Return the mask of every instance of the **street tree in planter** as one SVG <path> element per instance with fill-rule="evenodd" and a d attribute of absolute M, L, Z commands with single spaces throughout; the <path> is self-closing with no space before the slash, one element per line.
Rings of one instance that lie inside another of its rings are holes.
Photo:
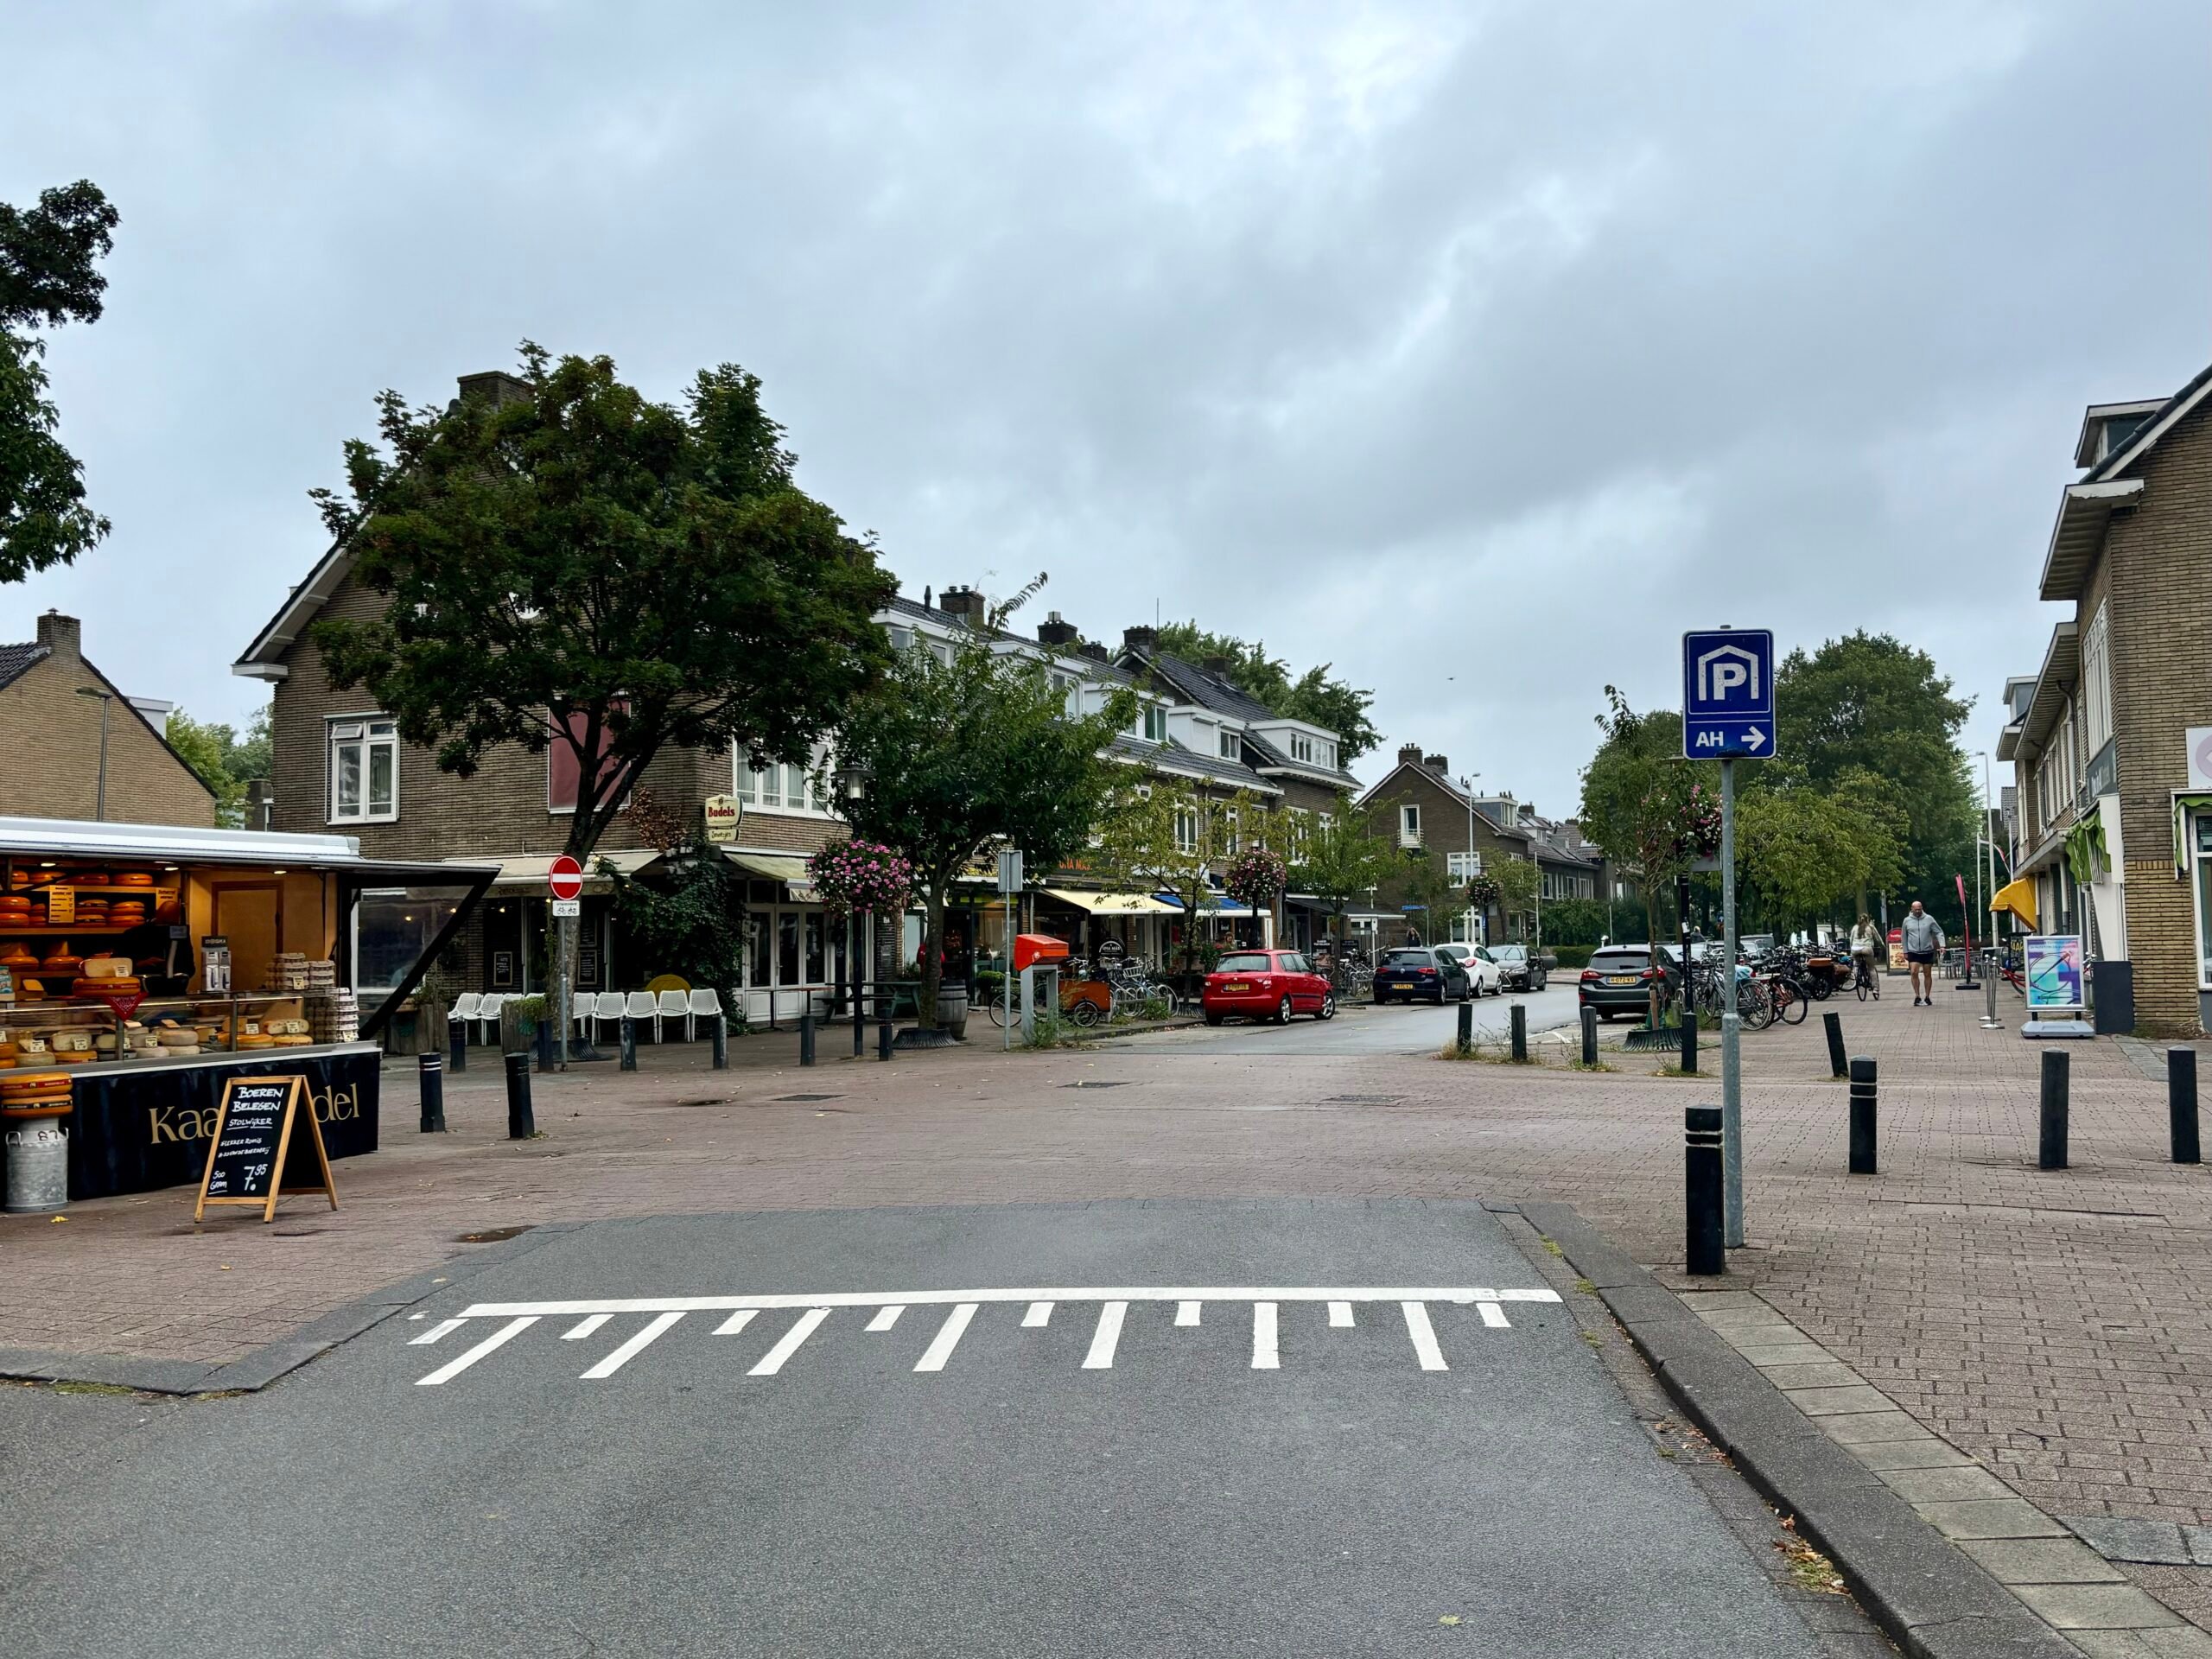
<path fill-rule="evenodd" d="M 761 408 L 759 379 L 728 364 L 698 374 L 682 410 L 654 403 L 619 380 L 610 359 L 559 358 L 524 343 L 518 397 L 464 397 L 448 408 L 410 410 L 391 391 L 379 398 L 382 449 L 359 440 L 346 444 L 347 492 L 314 491 L 333 536 L 353 550 L 353 580 L 387 601 L 381 617 L 318 621 L 309 632 L 333 686 L 365 688 L 410 742 L 433 749 L 439 768 L 465 778 L 503 745 L 564 756 L 579 784 L 564 849 L 585 865 L 647 766 L 666 749 L 693 747 L 804 761 L 819 736 L 882 675 L 888 651 L 872 618 L 896 589 L 868 543 L 847 535 L 838 517 L 797 487 L 782 429 Z"/>
<path fill-rule="evenodd" d="M 1469 905 L 1485 925 L 1491 912 L 1499 908 L 1503 893 L 1501 884 L 1493 874 L 1483 873 L 1476 875 L 1467 884 L 1465 896 Z"/>
<path fill-rule="evenodd" d="M 1292 889 L 1317 897 L 1330 906 L 1332 933 L 1341 941 L 1343 912 L 1353 900 L 1371 894 L 1388 879 L 1395 860 L 1395 849 L 1387 838 L 1375 832 L 1356 809 L 1348 792 L 1341 792 L 1326 822 L 1316 817 L 1303 823 L 1293 842 L 1295 851 L 1289 878 Z"/>
<path fill-rule="evenodd" d="M 1249 790 L 1219 794 L 1210 779 L 1173 780 L 1167 774 L 1147 774 L 1143 779 L 1124 778 L 1102 817 L 1097 842 L 1089 855 L 1101 873 L 1125 888 L 1167 894 L 1181 906 L 1183 940 L 1177 961 L 1186 979 L 1204 966 L 1205 947 L 1198 938 L 1199 925 L 1209 913 L 1218 913 L 1221 905 L 1211 878 L 1214 867 L 1236 855 L 1249 838 L 1267 842 L 1274 815 Z"/>
<path fill-rule="evenodd" d="M 1022 849 L 1030 869 L 1046 871 L 1082 855 L 1120 768 L 1103 753 L 1135 714 L 1135 694 L 1118 690 L 1096 715 L 1070 716 L 1065 687 L 1053 683 L 1048 664 L 1027 654 L 994 650 L 1006 617 L 1040 584 L 1033 584 L 1011 603 L 995 607 L 984 627 L 966 632 L 942 662 L 923 640 L 896 654 L 880 684 L 847 711 L 838 741 L 839 765 L 862 770 L 868 781 L 859 798 L 837 804 L 856 835 L 893 850 L 911 863 L 925 916 L 918 1020 L 926 1028 L 936 1027 L 946 905 L 954 880 L 995 842 Z"/>

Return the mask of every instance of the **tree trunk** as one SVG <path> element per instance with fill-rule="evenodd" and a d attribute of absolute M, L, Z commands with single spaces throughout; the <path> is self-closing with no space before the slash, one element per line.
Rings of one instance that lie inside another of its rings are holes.
<path fill-rule="evenodd" d="M 925 1030 L 938 1029 L 938 997 L 942 980 L 942 942 L 948 879 L 933 878 L 925 897 L 925 921 L 922 950 L 921 981 L 918 998 L 918 1024 Z"/>
<path fill-rule="evenodd" d="M 1647 943 L 1655 972 L 1649 1000 L 1648 1026 L 1655 1030 L 1660 1025 L 1660 981 L 1656 971 L 1659 963 L 1660 938 L 1655 895 L 1650 884 L 1647 881 L 1644 894 L 1644 905 L 1647 925 Z"/>

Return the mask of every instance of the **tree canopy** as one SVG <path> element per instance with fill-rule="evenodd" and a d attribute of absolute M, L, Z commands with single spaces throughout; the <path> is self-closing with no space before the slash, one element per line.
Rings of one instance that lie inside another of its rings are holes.
<path fill-rule="evenodd" d="M 1648 937 L 1657 938 L 1660 900 L 1695 860 L 1708 854 L 1713 836 L 1707 830 L 1717 810 L 1717 771 L 1713 763 L 1682 758 L 1681 715 L 1671 710 L 1634 711 L 1615 687 L 1607 686 L 1608 713 L 1597 718 L 1604 739 L 1585 772 L 1578 820 L 1584 832 L 1616 863 L 1637 871 L 1641 883 Z"/>
<path fill-rule="evenodd" d="M 698 373 L 682 410 L 652 402 L 620 379 L 609 358 L 551 357 L 525 342 L 516 397 L 465 397 L 448 408 L 410 410 L 391 391 L 379 398 L 381 448 L 359 440 L 346 445 L 347 492 L 315 491 L 334 535 L 354 548 L 354 578 L 390 601 L 375 620 L 321 620 L 310 631 L 333 685 L 366 687 L 408 741 L 433 748 L 440 768 L 467 777 L 495 746 L 567 749 L 580 783 L 566 850 L 586 859 L 645 767 L 665 748 L 741 747 L 756 757 L 805 762 L 816 742 L 882 674 L 889 652 L 874 617 L 896 588 L 868 542 L 848 536 L 836 514 L 798 488 L 783 430 L 762 409 L 758 378 L 729 364 Z"/>
<path fill-rule="evenodd" d="M 1196 918 L 1220 906 L 1211 880 L 1212 868 L 1230 859 L 1245 846 L 1270 843 L 1275 815 L 1248 791 L 1217 789 L 1210 781 L 1179 781 L 1161 772 L 1119 779 L 1100 821 L 1096 842 L 1087 856 L 1101 874 L 1131 890 L 1173 894 L 1185 912 L 1183 966 L 1187 972 L 1198 949 Z"/>
<path fill-rule="evenodd" d="M 1226 677 L 1237 689 L 1283 717 L 1304 721 L 1338 734 L 1340 765 L 1346 766 L 1381 741 L 1369 715 L 1374 694 L 1330 673 L 1331 663 L 1312 667 L 1294 677 L 1286 661 L 1269 656 L 1262 642 L 1251 642 L 1203 629 L 1194 620 L 1161 625 L 1157 632 L 1160 650 L 1197 663 L 1216 655 L 1230 659 Z"/>
<path fill-rule="evenodd" d="M 1293 853 L 1290 890 L 1312 895 L 1327 903 L 1336 920 L 1354 899 L 1376 890 L 1390 875 L 1395 850 L 1389 839 L 1375 831 L 1366 818 L 1357 811 L 1349 791 L 1340 791 L 1331 813 L 1299 823 L 1290 838 Z"/>
<path fill-rule="evenodd" d="M 169 713 L 166 730 L 167 741 L 215 794 L 219 824 L 237 828 L 243 823 L 243 805 L 246 783 L 269 778 L 271 757 L 270 711 L 266 703 L 251 718 L 242 738 L 231 723 L 195 721 L 181 707 Z"/>
<path fill-rule="evenodd" d="M 60 412 L 50 398 L 43 359 L 46 342 L 28 331 L 99 318 L 106 282 L 97 263 L 111 251 L 118 214 L 96 185 L 82 181 L 42 192 L 36 205 L 24 210 L 0 201 L 0 582 L 19 582 L 33 572 L 69 563 L 105 537 L 111 524 L 86 504 L 81 465 L 56 437 Z"/>

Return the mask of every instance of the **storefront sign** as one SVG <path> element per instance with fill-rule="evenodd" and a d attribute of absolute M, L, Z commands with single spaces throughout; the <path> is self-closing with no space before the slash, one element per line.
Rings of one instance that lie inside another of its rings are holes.
<path fill-rule="evenodd" d="M 2079 1010 L 2084 1007 L 2082 938 L 2073 935 L 2031 935 L 2025 941 L 2026 1007 L 2034 1011 Z"/>
<path fill-rule="evenodd" d="M 704 832 L 707 842 L 713 844 L 728 844 L 736 842 L 742 816 L 742 804 L 737 798 L 728 795 L 719 794 L 707 798 L 703 804 Z"/>
<path fill-rule="evenodd" d="M 2185 732 L 2189 788 L 2193 791 L 2212 790 L 2212 727 L 2188 728 Z"/>
<path fill-rule="evenodd" d="M 273 1219 L 280 1195 L 321 1190 L 336 1209 L 335 1193 L 315 1111 L 300 1109 L 306 1103 L 307 1078 L 296 1075 L 228 1079 L 219 1104 L 194 1219 L 199 1223 L 209 1205 L 261 1206 L 264 1223 Z"/>
<path fill-rule="evenodd" d="M 75 897 L 73 890 L 66 887 L 54 886 L 46 888 L 46 915 L 48 925 L 54 927 L 69 926 L 75 924 Z"/>
<path fill-rule="evenodd" d="M 80 1068 L 74 1079 L 70 1154 L 70 1197 L 78 1200 L 199 1182 L 206 1168 L 210 1141 L 215 1136 L 224 1085 L 233 1079 L 297 1076 L 305 1078 L 304 1106 L 312 1108 L 326 1156 L 336 1159 L 376 1151 L 378 1141 L 378 1052 L 363 1046 L 321 1054 L 296 1053 L 264 1060 L 241 1058 L 217 1063 Z"/>

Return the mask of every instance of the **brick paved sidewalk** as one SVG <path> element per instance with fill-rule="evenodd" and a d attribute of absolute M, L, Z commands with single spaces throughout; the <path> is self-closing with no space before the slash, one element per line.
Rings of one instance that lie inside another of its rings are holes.
<path fill-rule="evenodd" d="M 1681 1106 L 1718 1098 L 1711 1080 L 1530 1071 L 1412 1058 L 1217 1055 L 1180 1036 L 1110 1049 L 1001 1056 L 988 1033 L 965 1049 L 855 1063 L 825 1037 L 823 1065 L 800 1071 L 791 1038 L 740 1044 L 730 1073 L 705 1071 L 702 1046 L 645 1051 L 637 1075 L 601 1065 L 536 1083 L 541 1141 L 509 1144 L 496 1071 L 481 1065 L 449 1090 L 450 1135 L 415 1135 L 412 1081 L 388 1072 L 384 1152 L 337 1165 L 341 1211 L 289 1200 L 273 1227 L 232 1215 L 194 1229 L 188 1188 L 78 1205 L 62 1224 L 32 1217 L 0 1219 L 11 1292 L 0 1309 L 0 1345 L 227 1361 L 388 1281 L 467 1253 L 464 1237 L 552 1220 L 748 1209 L 1160 1197 L 1409 1196 L 1554 1198 L 1571 1204 L 1655 1268 L 1680 1263 Z M 2038 1046 L 2018 1038 L 2017 1001 L 2002 1005 L 2006 1029 L 1980 1032 L 1980 997 L 1942 988 L 1924 1010 L 1901 997 L 1838 1003 L 1849 1048 L 1881 1062 L 1882 1174 L 1846 1176 L 1844 1088 L 1830 1079 L 1820 1019 L 1745 1038 L 1750 1248 L 1732 1259 L 1731 1287 L 1751 1287 L 1913 1414 L 2050 1512 L 2212 1524 L 2212 1174 L 2167 1164 L 2164 1089 L 2114 1043 L 2073 1044 L 2073 1169 L 2035 1168 Z M 2212 1626 L 2211 1569 L 2134 1569 L 2179 1609 Z"/>

